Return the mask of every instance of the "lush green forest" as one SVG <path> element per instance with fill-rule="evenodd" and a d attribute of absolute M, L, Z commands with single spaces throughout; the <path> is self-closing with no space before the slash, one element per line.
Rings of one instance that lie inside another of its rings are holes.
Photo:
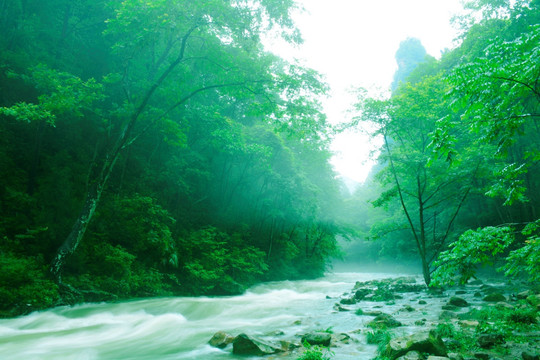
<path fill-rule="evenodd" d="M 0 273 L 0 315 L 7 316 L 67 303 L 152 296 L 238 294 L 256 282 L 322 276 L 333 256 L 339 256 L 338 238 L 351 235 L 363 246 L 356 261 L 398 260 L 419 262 L 427 285 L 469 280 L 480 265 L 494 262 L 508 274 L 536 281 L 540 273 L 540 162 L 540 1 L 468 1 L 469 16 L 459 17 L 462 32 L 458 46 L 436 59 L 428 55 L 417 39 L 406 39 L 396 54 L 399 67 L 389 96 L 375 97 L 360 89 L 351 127 L 377 129 L 371 134 L 383 139 L 377 163 L 367 181 L 349 197 L 331 166 L 329 145 L 336 130 L 328 124 L 320 102 L 329 89 L 319 73 L 265 51 L 262 35 L 272 33 L 295 45 L 302 39 L 290 15 L 297 5 L 293 0 L 210 1 L 0 0 Z"/>
<path fill-rule="evenodd" d="M 369 250 L 377 256 L 400 260 L 413 258 L 420 262 L 426 284 L 466 283 L 482 265 L 494 265 L 507 275 L 524 277 L 537 282 L 540 271 L 540 225 L 538 210 L 540 206 L 540 126 L 540 1 L 482 1 L 466 2 L 467 13 L 456 19 L 462 30 L 459 47 L 443 54 L 440 60 L 430 57 L 417 39 L 405 39 L 395 56 L 399 67 L 394 79 L 392 97 L 374 97 L 359 89 L 355 125 L 375 124 L 376 130 L 372 135 L 382 137 L 383 145 L 371 177 L 355 195 L 356 201 L 348 202 L 364 236 L 378 241 L 378 246 Z M 369 201 L 375 208 L 362 205 L 362 201 Z"/>
<path fill-rule="evenodd" d="M 254 283 L 266 280 L 314 277 L 323 274 L 330 256 L 336 254 L 334 210 L 341 196 L 329 159 L 329 128 L 318 100 L 328 89 L 317 73 L 265 52 L 260 38 L 263 32 L 275 33 L 293 44 L 302 41 L 288 14 L 296 6 L 293 1 L 84 1 L 56 0 L 52 1 L 1 1 L 0 6 L 0 124 L 1 130 L 0 161 L 1 311 L 18 313 L 70 301 L 97 300 L 172 294 L 236 294 Z"/>

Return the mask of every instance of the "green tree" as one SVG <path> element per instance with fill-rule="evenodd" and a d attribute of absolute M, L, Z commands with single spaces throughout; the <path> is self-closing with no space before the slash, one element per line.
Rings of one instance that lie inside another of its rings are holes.
<path fill-rule="evenodd" d="M 540 56 L 540 29 L 538 25 L 538 1 L 518 1 L 512 6 L 507 2 L 493 3 L 473 2 L 477 9 L 482 9 L 482 19 L 465 34 L 466 38 L 477 43 L 477 56 L 470 58 L 466 57 L 453 69 L 448 78 L 451 88 L 450 94 L 453 110 L 461 116 L 448 116 L 439 122 L 434 137 L 437 151 L 444 154 L 459 153 L 454 147 L 458 139 L 447 135 L 451 132 L 472 135 L 474 148 L 483 153 L 492 166 L 492 174 L 486 174 L 485 194 L 500 201 L 505 207 L 505 217 L 499 209 L 499 224 L 491 220 L 491 226 L 465 232 L 451 248 L 442 254 L 439 263 L 441 267 L 437 274 L 438 282 L 451 282 L 456 275 L 462 283 L 475 274 L 477 263 L 493 263 L 496 257 L 505 256 L 507 264 L 504 268 L 507 275 L 525 274 L 530 279 L 535 279 L 533 263 L 538 256 L 536 229 L 539 184 L 537 180 L 539 155 L 538 148 L 538 121 L 540 117 L 540 91 L 539 85 L 540 68 L 537 61 L 530 61 Z M 500 31 L 491 38 L 477 36 L 493 28 L 494 23 Z M 477 257 L 478 248 L 485 252 L 483 256 Z"/>
<path fill-rule="evenodd" d="M 385 165 L 384 170 L 378 175 L 385 186 L 385 190 L 374 204 L 380 206 L 394 199 L 399 200 L 401 218 L 409 229 L 422 265 L 422 271 L 426 284 L 430 284 L 434 260 L 450 238 L 452 227 L 469 194 L 472 181 L 478 168 L 473 159 L 464 157 L 459 166 L 449 166 L 444 159 L 433 159 L 431 147 L 431 134 L 436 127 L 437 121 L 446 114 L 447 104 L 444 99 L 444 94 L 447 90 L 441 75 L 424 76 L 419 82 L 402 84 L 389 100 L 364 99 L 358 104 L 359 120 L 377 123 L 377 133 L 381 135 L 384 142 L 379 162 Z M 402 224 L 393 224 L 392 227 L 404 228 Z"/>

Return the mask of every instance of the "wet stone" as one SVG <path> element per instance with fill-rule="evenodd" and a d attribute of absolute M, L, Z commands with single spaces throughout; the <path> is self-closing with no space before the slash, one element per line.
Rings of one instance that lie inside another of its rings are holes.
<path fill-rule="evenodd" d="M 214 334 L 212 338 L 208 342 L 211 346 L 219 348 L 224 348 L 228 345 L 234 342 L 235 337 L 229 334 L 222 331 L 219 331 Z"/>
<path fill-rule="evenodd" d="M 374 328 L 392 328 L 402 326 L 401 322 L 398 321 L 390 315 L 382 313 L 374 318 L 369 324 L 368 322 L 368 326 Z"/>
<path fill-rule="evenodd" d="M 490 293 L 483 298 L 483 301 L 490 302 L 504 302 L 507 300 L 505 296 L 500 293 Z"/>
<path fill-rule="evenodd" d="M 257 356 L 273 354 L 283 351 L 281 347 L 270 343 L 260 339 L 250 336 L 246 334 L 239 334 L 235 339 L 233 343 L 233 353 L 239 355 L 246 355 Z"/>
<path fill-rule="evenodd" d="M 345 298 L 340 300 L 340 303 L 346 305 L 352 305 L 356 304 L 356 300 L 353 298 Z"/>
<path fill-rule="evenodd" d="M 469 306 L 468 302 L 464 299 L 460 297 L 454 296 L 449 299 L 448 305 L 451 305 L 459 307 L 465 307 Z"/>
<path fill-rule="evenodd" d="M 399 360 L 421 360 L 423 359 L 421 355 L 418 351 L 411 351 L 406 354 L 396 359 Z"/>
<path fill-rule="evenodd" d="M 306 342 L 311 345 L 319 345 L 326 346 L 326 347 L 330 346 L 331 340 L 332 339 L 331 334 L 324 332 L 312 332 L 314 333 L 309 333 L 304 335 L 302 338 L 302 343 Z"/>
<path fill-rule="evenodd" d="M 360 289 L 356 291 L 354 297 L 357 300 L 363 300 L 367 295 L 371 293 L 371 290 L 367 289 Z"/>
<path fill-rule="evenodd" d="M 363 315 L 372 316 L 377 316 L 382 314 L 382 312 L 380 311 L 365 311 L 364 310 Z"/>
<path fill-rule="evenodd" d="M 279 343 L 281 351 L 286 352 L 288 352 L 295 349 L 300 347 L 300 344 L 289 341 L 281 340 L 280 339 Z"/>
<path fill-rule="evenodd" d="M 351 340 L 351 336 L 345 333 L 340 333 L 335 337 L 336 339 L 336 341 L 346 344 L 349 344 Z"/>
<path fill-rule="evenodd" d="M 416 351 L 423 353 L 439 356 L 446 356 L 447 354 L 446 348 L 441 338 L 433 332 L 424 332 L 398 338 L 392 339 L 387 346 L 386 353 L 390 359 L 396 359 L 412 351 Z"/>
<path fill-rule="evenodd" d="M 337 303 L 336 303 L 333 308 L 335 311 L 342 312 L 350 311 L 350 309 L 343 307 L 341 304 Z"/>

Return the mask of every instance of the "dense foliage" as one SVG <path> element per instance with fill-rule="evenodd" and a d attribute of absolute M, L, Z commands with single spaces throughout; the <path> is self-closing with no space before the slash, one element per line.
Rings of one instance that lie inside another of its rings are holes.
<path fill-rule="evenodd" d="M 165 0 L 87 1 L 2 1 L 0 16 L 0 161 L 1 314 L 14 314 L 67 301 L 96 300 L 171 294 L 231 294 L 261 280 L 312 277 L 324 273 L 329 257 L 337 253 L 333 210 L 339 201 L 339 189 L 328 161 L 328 126 L 317 99 L 327 91 L 318 74 L 266 52 L 261 41 L 262 32 L 278 34 L 293 43 L 301 41 L 289 15 L 295 5 L 293 1 L 169 1 Z"/>
<path fill-rule="evenodd" d="M 398 248 L 401 257 L 405 252 L 420 259 L 426 283 L 431 284 L 433 274 L 435 283 L 465 282 L 474 276 L 479 267 L 503 261 L 500 265 L 506 275 L 526 277 L 531 281 L 538 281 L 538 260 L 540 256 L 538 236 L 538 211 L 540 204 L 539 162 L 540 76 L 540 1 L 468 1 L 465 6 L 470 12 L 459 19 L 463 30 L 460 46 L 443 54 L 439 61 L 428 56 L 393 92 L 390 98 L 368 98 L 363 92 L 356 107 L 358 114 L 356 120 L 376 124 L 376 135 L 383 137 L 384 144 L 369 185 L 378 190 L 378 196 L 370 199 L 375 206 L 382 207 L 388 216 L 382 218 L 379 212 L 371 212 L 377 220 L 371 227 L 370 234 L 384 243 L 381 250 Z"/>

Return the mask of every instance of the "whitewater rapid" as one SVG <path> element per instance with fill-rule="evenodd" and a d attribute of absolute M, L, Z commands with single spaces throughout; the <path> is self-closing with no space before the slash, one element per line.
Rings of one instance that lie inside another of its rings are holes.
<path fill-rule="evenodd" d="M 355 282 L 392 277 L 390 274 L 368 273 L 335 273 L 316 280 L 272 282 L 253 287 L 243 295 L 226 297 L 178 297 L 156 298 L 117 303 L 84 304 L 71 307 L 61 307 L 17 318 L 0 320 L 0 359 L 56 360 L 61 359 L 91 360 L 114 359 L 205 359 L 247 359 L 232 355 L 230 349 L 221 350 L 208 345 L 208 341 L 216 331 L 224 331 L 234 335 L 245 333 L 269 339 L 293 339 L 299 342 L 299 337 L 306 332 L 331 328 L 334 333 L 350 332 L 363 327 L 362 320 L 353 313 L 334 312 L 333 307 L 341 294 L 351 290 Z M 370 359 L 374 353 L 374 347 L 361 340 L 333 351 L 339 353 L 338 359 Z M 280 355 L 279 359 L 296 359 L 299 354 Z"/>

